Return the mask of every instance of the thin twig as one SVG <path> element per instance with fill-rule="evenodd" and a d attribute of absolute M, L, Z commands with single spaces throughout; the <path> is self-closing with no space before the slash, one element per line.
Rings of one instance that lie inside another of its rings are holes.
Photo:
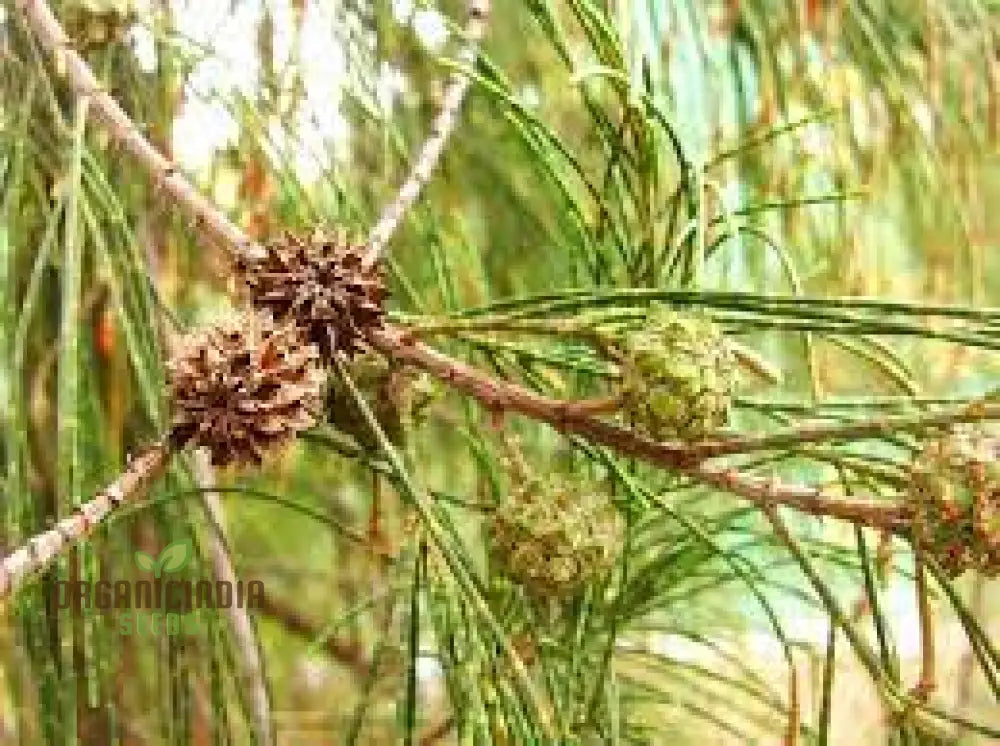
<path fill-rule="evenodd" d="M 775 477 L 759 477 L 746 474 L 735 469 L 699 463 L 681 467 L 679 471 L 701 482 L 744 498 L 761 508 L 766 508 L 781 505 L 817 517 L 830 517 L 869 527 L 888 531 L 901 535 L 907 535 L 913 511 L 903 500 L 892 500 L 858 497 L 838 497 L 828 494 L 824 490 L 806 485 L 783 484 Z"/>
<path fill-rule="evenodd" d="M 934 639 L 933 614 L 930 603 L 930 595 L 927 580 L 927 571 L 924 558 L 925 550 L 921 542 L 917 541 L 913 543 L 915 558 L 915 588 L 921 645 L 921 663 L 918 681 L 912 693 L 913 698 L 925 703 L 928 697 L 936 688 L 936 659 Z"/>
<path fill-rule="evenodd" d="M 161 441 L 130 460 L 122 474 L 113 482 L 90 501 L 79 506 L 72 515 L 59 521 L 53 528 L 44 531 L 29 539 L 25 545 L 0 560 L 0 600 L 10 595 L 26 582 L 31 575 L 45 568 L 70 546 L 90 535 L 93 530 L 124 505 L 142 496 L 147 486 L 165 471 L 172 449 L 167 442 Z"/>
<path fill-rule="evenodd" d="M 444 92 L 441 108 L 431 124 L 429 137 L 423 144 L 414 162 L 411 172 L 400 188 L 394 200 L 384 208 L 378 221 L 369 233 L 367 253 L 364 258 L 364 266 L 371 266 L 376 262 L 406 213 L 418 197 L 430 178 L 457 123 L 459 110 L 470 86 L 470 79 L 461 72 L 454 72 Z M 460 59 L 466 66 L 472 66 L 477 56 L 479 45 L 485 33 L 490 7 L 489 0 L 469 0 L 466 33 L 467 44 L 459 54 Z"/>
<path fill-rule="evenodd" d="M 801 719 L 798 674 L 797 670 L 793 664 L 790 671 L 789 690 L 789 700 L 787 726 L 785 735 L 783 741 L 783 746 L 798 746 L 799 742 L 800 723 Z"/>
<path fill-rule="evenodd" d="M 712 441 L 692 443 L 689 447 L 693 454 L 703 458 L 709 458 L 791 446 L 804 443 L 837 440 L 854 440 L 888 435 L 902 431 L 918 432 L 924 430 L 945 427 L 953 424 L 1000 420 L 1000 405 L 975 402 L 956 409 L 913 416 L 887 416 L 856 422 L 800 426 L 783 431 L 750 436 L 734 436 Z"/>
<path fill-rule="evenodd" d="M 189 214 L 196 228 L 204 233 L 211 241 L 227 251 L 237 250 L 248 253 L 257 253 L 260 249 L 208 199 L 201 194 L 170 160 L 164 157 L 149 141 L 115 100 L 104 90 L 87 63 L 72 47 L 72 42 L 44 0 L 14 0 L 15 7 L 23 16 L 44 49 L 51 55 L 57 76 L 64 76 L 75 97 L 89 99 L 92 112 L 111 138 L 137 159 L 149 174 L 155 185 L 162 189 Z"/>
<path fill-rule="evenodd" d="M 247 608 L 236 603 L 226 607 L 241 659 L 243 677 L 252 696 L 257 742 L 263 746 L 270 746 L 274 743 L 270 696 L 264 678 L 259 642 Z M 211 526 L 210 541 L 215 577 L 235 587 L 238 579 L 225 531 L 225 516 L 220 494 L 210 490 L 216 483 L 215 472 L 210 462 L 207 452 L 202 451 L 195 454 L 193 471 L 198 487 L 208 489 L 202 493 L 202 503 Z"/>

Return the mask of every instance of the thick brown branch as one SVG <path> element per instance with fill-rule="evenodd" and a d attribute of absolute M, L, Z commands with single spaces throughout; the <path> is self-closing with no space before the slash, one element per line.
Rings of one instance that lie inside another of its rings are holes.
<path fill-rule="evenodd" d="M 28 540 L 25 546 L 0 559 L 0 599 L 10 595 L 20 587 L 34 573 L 43 569 L 70 546 L 89 535 L 98 526 L 124 505 L 141 497 L 150 483 L 163 473 L 169 461 L 171 447 L 162 441 L 149 448 L 129 462 L 125 470 L 117 479 L 90 501 L 79 506 L 73 515 L 61 520 L 51 529 L 42 532 Z"/>
<path fill-rule="evenodd" d="M 547 423 L 562 432 L 579 435 L 590 442 L 610 447 L 619 453 L 637 457 L 672 469 L 702 482 L 739 495 L 758 505 L 785 505 L 813 515 L 835 517 L 873 527 L 902 531 L 912 511 L 906 506 L 872 500 L 834 497 L 812 487 L 796 485 L 783 485 L 775 480 L 757 478 L 726 467 L 715 467 L 704 463 L 698 453 L 683 444 L 655 442 L 636 432 L 594 417 L 590 407 L 579 408 L 573 403 L 545 397 L 513 383 L 494 379 L 463 362 L 455 360 L 408 336 L 404 330 L 388 329 L 371 335 L 372 344 L 383 353 L 400 363 L 413 365 L 430 373 L 450 386 L 476 398 L 489 410 L 496 413 L 516 412 Z"/>

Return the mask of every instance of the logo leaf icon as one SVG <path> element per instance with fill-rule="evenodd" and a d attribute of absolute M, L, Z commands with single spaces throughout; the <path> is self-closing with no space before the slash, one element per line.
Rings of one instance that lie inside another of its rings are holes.
<path fill-rule="evenodd" d="M 141 570 L 149 572 L 154 571 L 156 564 L 156 562 L 153 557 L 142 551 L 136 551 L 134 554 L 134 559 L 137 567 Z"/>
<path fill-rule="evenodd" d="M 158 558 L 158 570 L 162 572 L 176 572 L 182 569 L 187 565 L 191 558 L 191 544 L 186 540 L 181 540 L 170 544 L 165 547 Z"/>

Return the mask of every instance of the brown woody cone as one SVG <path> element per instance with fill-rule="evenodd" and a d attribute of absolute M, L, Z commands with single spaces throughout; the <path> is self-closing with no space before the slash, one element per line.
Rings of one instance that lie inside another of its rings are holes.
<path fill-rule="evenodd" d="M 363 349 L 363 338 L 367 331 L 381 327 L 386 289 L 381 266 L 366 267 L 363 260 L 366 247 L 352 244 L 318 230 L 307 236 L 288 234 L 263 246 L 265 253 L 261 258 L 244 256 L 237 261 L 237 269 L 250 290 L 250 299 L 255 307 L 269 311 L 277 321 L 291 320 L 300 328 L 308 341 L 316 345 L 324 363 L 329 363 L 334 353 L 340 351 L 351 357 Z"/>
<path fill-rule="evenodd" d="M 210 449 L 212 465 L 261 464 L 265 452 L 289 441 L 297 432 L 312 426 L 315 413 L 320 410 L 322 377 L 318 367 L 318 354 L 315 346 L 303 344 L 295 328 L 289 325 L 275 326 L 270 320 L 247 315 L 186 335 L 168 364 L 169 386 L 173 409 L 172 436 L 176 442 L 190 442 Z"/>

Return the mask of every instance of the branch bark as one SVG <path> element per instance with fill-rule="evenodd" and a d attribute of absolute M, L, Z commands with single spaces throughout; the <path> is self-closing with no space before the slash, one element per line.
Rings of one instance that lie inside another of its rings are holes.
<path fill-rule="evenodd" d="M 79 506 L 71 516 L 61 520 L 52 528 L 42 532 L 28 540 L 26 544 L 0 560 L 0 599 L 7 597 L 23 585 L 32 574 L 44 568 L 69 547 L 90 535 L 93 530 L 126 504 L 143 496 L 148 485 L 166 470 L 173 448 L 164 441 L 154 445 L 130 460 L 122 474 L 113 482 L 90 501 Z"/>
<path fill-rule="evenodd" d="M 906 529 L 912 510 L 906 505 L 871 499 L 834 497 L 817 488 L 800 485 L 784 485 L 777 481 L 744 474 L 734 469 L 706 464 L 697 451 L 683 444 L 655 442 L 638 433 L 592 416 L 590 407 L 578 408 L 575 403 L 544 397 L 516 384 L 491 378 L 465 363 L 453 359 L 410 337 L 405 331 L 391 328 L 371 335 L 370 340 L 375 348 L 397 362 L 416 366 L 430 373 L 450 386 L 474 397 L 493 413 L 517 412 L 549 424 L 561 432 L 579 435 L 590 442 L 610 447 L 620 454 L 635 456 L 686 475 L 701 482 L 738 495 L 759 506 L 784 505 L 812 515 L 833 517 L 901 533 Z"/>
<path fill-rule="evenodd" d="M 72 47 L 72 42 L 44 0 L 14 0 L 15 9 L 21 13 L 43 48 L 50 54 L 57 75 L 64 76 L 75 97 L 89 99 L 91 111 L 112 139 L 133 156 L 146 170 L 156 186 L 165 192 L 190 215 L 196 228 L 217 245 L 227 251 L 239 250 L 251 254 L 262 251 L 209 200 L 192 185 L 173 163 L 163 156 L 146 138 L 116 101 L 104 90 L 87 63 Z"/>
<path fill-rule="evenodd" d="M 400 188 L 394 200 L 385 207 L 379 219 L 369 234 L 364 264 L 369 267 L 376 262 L 406 213 L 416 200 L 428 182 L 458 121 L 458 114 L 470 85 L 470 79 L 459 72 L 454 72 L 444 92 L 441 108 L 431 124 L 429 137 L 423 144 L 414 162 L 411 172 Z M 479 45 L 485 33 L 490 7 L 489 0 L 469 0 L 466 36 L 468 43 L 459 56 L 462 62 L 470 66 L 475 63 Z"/>

